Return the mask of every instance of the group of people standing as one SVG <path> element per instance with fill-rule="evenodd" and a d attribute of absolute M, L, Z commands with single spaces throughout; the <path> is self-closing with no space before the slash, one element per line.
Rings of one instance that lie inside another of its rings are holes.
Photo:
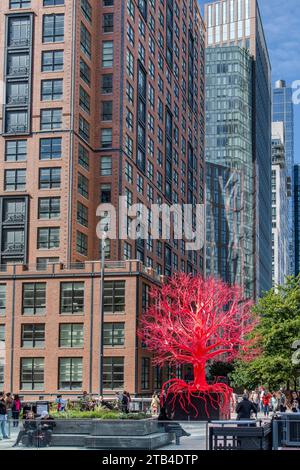
<path fill-rule="evenodd" d="M 296 391 L 285 391 L 281 388 L 280 390 L 271 392 L 266 387 L 260 387 L 249 393 L 246 389 L 244 391 L 242 404 L 246 400 L 253 405 L 251 408 L 251 412 L 257 417 L 258 412 L 264 413 L 265 418 L 269 416 L 270 412 L 280 412 L 282 413 L 287 412 L 300 413 L 300 394 Z M 233 399 L 234 408 L 237 413 L 239 413 L 240 408 L 236 394 L 234 394 Z M 246 408 L 250 408 L 248 404 Z"/>
<path fill-rule="evenodd" d="M 8 420 L 13 420 L 13 427 L 18 427 L 19 423 L 19 419 L 21 410 L 21 402 L 19 396 L 15 394 L 1 392 L 0 395 L 0 439 L 8 439 L 8 435 L 7 426 Z"/>

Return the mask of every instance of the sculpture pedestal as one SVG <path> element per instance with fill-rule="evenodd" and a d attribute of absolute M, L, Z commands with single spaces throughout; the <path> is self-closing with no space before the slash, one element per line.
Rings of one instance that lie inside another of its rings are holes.
<path fill-rule="evenodd" d="M 166 407 L 168 412 L 168 416 L 172 416 L 172 420 L 185 421 L 200 421 L 219 420 L 230 419 L 230 408 L 229 404 L 227 412 L 221 412 L 220 408 L 217 404 L 221 399 L 220 394 L 214 393 L 210 394 L 210 397 L 202 393 L 194 394 L 190 399 L 190 405 L 185 397 L 185 411 L 180 404 L 180 394 L 177 394 L 174 400 L 174 394 L 170 393 L 166 400 Z"/>

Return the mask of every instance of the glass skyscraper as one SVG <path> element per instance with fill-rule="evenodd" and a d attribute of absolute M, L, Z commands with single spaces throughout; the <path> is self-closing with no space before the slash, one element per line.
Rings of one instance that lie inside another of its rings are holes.
<path fill-rule="evenodd" d="M 238 283 L 242 286 L 247 297 L 256 298 L 272 287 L 272 228 L 271 193 L 271 72 L 269 57 L 257 0 L 223 0 L 205 5 L 205 17 L 207 26 L 206 73 L 206 162 L 212 164 L 229 168 L 241 198 L 239 209 L 230 209 L 230 199 L 227 203 L 227 221 L 236 219 L 237 211 L 240 226 L 237 232 L 234 224 L 229 223 L 230 241 L 236 248 L 232 251 L 215 249 L 214 255 L 221 256 L 221 260 L 212 262 L 210 249 L 214 243 L 210 241 L 213 234 L 209 232 L 211 225 L 207 225 L 207 242 L 206 264 L 207 274 L 224 277 L 223 258 L 227 256 L 228 269 L 224 280 Z M 214 188 L 208 174 L 207 189 L 207 199 L 211 200 L 210 190 Z M 216 214 L 220 211 L 215 208 L 215 201 L 211 201 Z M 208 209 L 208 218 L 214 212 Z M 233 172 L 238 172 L 240 176 L 236 178 Z"/>
<path fill-rule="evenodd" d="M 300 165 L 294 165 L 294 171 L 293 169 L 294 177 L 294 214 L 295 226 L 294 224 L 295 230 L 295 258 L 294 256 L 295 264 L 295 275 L 298 275 L 300 272 Z"/>
<path fill-rule="evenodd" d="M 295 247 L 294 208 L 293 209 L 294 202 L 293 193 L 294 183 L 293 185 L 294 173 L 294 111 L 292 98 L 293 90 L 291 87 L 287 87 L 285 81 L 280 80 L 276 82 L 273 92 L 273 122 L 283 122 L 285 129 L 285 152 L 287 175 L 290 192 L 291 195 L 288 199 L 288 220 L 289 242 L 289 268 L 288 270 L 290 275 L 294 274 L 295 270 L 295 257 L 294 259 Z"/>
<path fill-rule="evenodd" d="M 254 280 L 254 251 L 253 228 L 254 213 L 253 206 L 254 182 L 254 169 L 252 161 L 253 146 L 252 141 L 252 75 L 253 61 L 248 51 L 237 46 L 208 48 L 206 54 L 206 150 L 207 172 L 207 233 L 206 264 L 207 274 L 217 276 L 232 284 L 236 283 L 243 286 L 246 297 L 253 297 L 255 289 Z"/>

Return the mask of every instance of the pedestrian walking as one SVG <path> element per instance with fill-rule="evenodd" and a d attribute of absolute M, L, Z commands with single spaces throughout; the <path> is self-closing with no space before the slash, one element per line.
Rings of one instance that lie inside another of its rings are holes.
<path fill-rule="evenodd" d="M 284 413 L 286 412 L 287 408 L 287 401 L 286 396 L 282 390 L 281 388 L 280 391 L 278 393 L 278 408 L 279 412 Z"/>
<path fill-rule="evenodd" d="M 270 394 L 268 390 L 265 390 L 263 396 L 262 395 L 263 410 L 264 416 L 267 417 L 269 416 L 270 408 L 270 403 L 272 395 Z"/>
<path fill-rule="evenodd" d="M 13 398 L 11 393 L 9 392 L 7 393 L 6 394 L 5 398 L 7 413 L 7 419 L 10 420 L 12 419 L 12 410 Z"/>
<path fill-rule="evenodd" d="M 126 391 L 123 391 L 121 402 L 121 408 L 123 413 L 129 413 L 129 406 L 130 400 L 129 402 L 129 397 Z"/>
<path fill-rule="evenodd" d="M 57 395 L 57 397 L 55 401 L 55 402 L 57 405 L 57 411 L 60 412 L 64 412 L 65 410 L 66 402 L 62 397 L 62 395 Z"/>
<path fill-rule="evenodd" d="M 276 412 L 278 405 L 278 400 L 275 392 L 274 391 L 271 397 L 270 404 L 270 405 L 273 412 L 274 413 Z"/>
<path fill-rule="evenodd" d="M 159 410 L 160 400 L 158 395 L 156 392 L 152 395 L 151 406 L 151 413 L 154 415 L 158 415 Z"/>
<path fill-rule="evenodd" d="M 13 423 L 13 427 L 18 427 L 19 425 L 19 420 L 21 408 L 21 402 L 19 396 L 20 395 L 14 394 L 12 406 L 12 413 Z"/>
<path fill-rule="evenodd" d="M 237 416 L 237 420 L 248 420 L 252 417 L 251 416 L 252 413 L 257 414 L 257 408 L 255 404 L 251 401 L 248 398 L 248 394 L 244 394 L 241 402 L 237 404 L 236 410 Z"/>
<path fill-rule="evenodd" d="M 7 410 L 6 401 L 4 396 L 2 392 L 0 395 L 0 429 L 3 439 L 7 439 L 9 438 L 7 434 L 6 426 L 7 422 Z"/>
<path fill-rule="evenodd" d="M 234 392 L 232 393 L 231 402 L 232 407 L 231 409 L 233 413 L 235 412 L 237 404 L 238 404 L 238 395 Z"/>

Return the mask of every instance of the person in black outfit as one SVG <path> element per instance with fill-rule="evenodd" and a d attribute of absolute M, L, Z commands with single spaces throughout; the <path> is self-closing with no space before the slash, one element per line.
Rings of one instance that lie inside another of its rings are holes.
<path fill-rule="evenodd" d="M 16 442 L 14 443 L 13 447 L 16 447 L 22 440 L 24 436 L 27 436 L 27 445 L 32 447 L 33 443 L 33 437 L 37 430 L 37 423 L 35 419 L 34 413 L 32 411 L 28 411 L 23 422 L 23 429 L 19 431 Z"/>
<path fill-rule="evenodd" d="M 250 420 L 252 411 L 255 415 L 257 412 L 257 408 L 256 404 L 250 401 L 247 394 L 243 394 L 243 400 L 239 403 L 237 404 L 236 409 L 237 416 L 237 420 Z"/>
<path fill-rule="evenodd" d="M 170 426 L 172 426 L 172 432 L 176 426 L 178 432 L 180 433 L 180 437 L 183 436 L 190 436 L 191 434 L 186 432 L 181 426 L 179 423 L 173 421 L 171 416 L 169 417 L 167 409 L 165 405 L 164 405 L 162 406 L 161 406 L 159 415 L 157 419 L 163 423 L 160 423 L 164 426 L 165 432 L 169 432 L 170 430 Z M 170 424 L 167 422 L 170 421 Z"/>
<path fill-rule="evenodd" d="M 56 425 L 54 418 L 51 416 L 45 411 L 43 413 L 42 411 L 42 416 L 40 422 L 40 429 L 43 434 L 44 432 L 45 437 L 45 441 L 44 442 L 46 446 L 49 446 L 51 442 L 52 438 L 52 434 L 54 429 Z"/>

